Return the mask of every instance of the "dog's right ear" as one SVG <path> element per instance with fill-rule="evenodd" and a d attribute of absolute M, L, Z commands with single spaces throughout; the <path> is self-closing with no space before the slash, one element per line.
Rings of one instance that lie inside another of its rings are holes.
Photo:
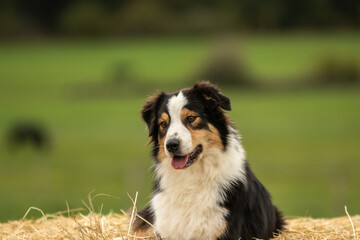
<path fill-rule="evenodd" d="M 149 131 L 149 135 L 152 139 L 150 140 L 151 142 L 155 134 L 156 124 L 157 118 L 156 114 L 160 105 L 160 104 L 163 100 L 165 96 L 165 92 L 161 92 L 157 94 L 148 98 L 145 103 L 141 112 L 141 114 L 143 119 L 146 123 Z"/>

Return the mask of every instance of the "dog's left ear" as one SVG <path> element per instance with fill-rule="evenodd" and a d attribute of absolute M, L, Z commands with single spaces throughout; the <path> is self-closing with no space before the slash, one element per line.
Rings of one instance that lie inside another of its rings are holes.
<path fill-rule="evenodd" d="M 203 82 L 196 83 L 193 88 L 194 90 L 199 92 L 208 104 L 213 107 L 219 107 L 225 110 L 226 110 L 230 111 L 231 109 L 230 99 L 222 94 L 217 87 L 216 87 L 209 82 L 205 81 L 201 81 Z"/>
<path fill-rule="evenodd" d="M 142 117 L 145 122 L 146 122 L 149 132 L 149 137 L 153 137 L 155 135 L 156 117 L 156 113 L 159 107 L 159 105 L 165 96 L 165 92 L 161 92 L 157 94 L 148 98 L 145 103 L 141 112 Z"/>

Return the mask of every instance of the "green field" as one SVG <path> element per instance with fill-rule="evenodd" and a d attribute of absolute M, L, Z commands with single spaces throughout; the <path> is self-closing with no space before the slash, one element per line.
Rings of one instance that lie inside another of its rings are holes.
<path fill-rule="evenodd" d="M 36 206 L 48 213 L 66 210 L 66 200 L 72 208 L 83 207 L 82 202 L 90 192 L 111 194 L 120 198 L 100 197 L 94 201 L 99 206 L 104 203 L 104 212 L 130 208 L 131 203 L 126 193 L 133 195 L 139 190 L 139 206 L 143 206 L 149 199 L 152 175 L 150 168 L 150 146 L 147 146 L 147 132 L 139 114 L 144 99 L 163 85 L 166 90 L 174 90 L 178 87 L 187 85 L 180 79 L 190 79 L 202 65 L 214 45 L 212 40 L 201 38 L 169 38 L 137 40 L 60 41 L 0 43 L 0 221 L 21 218 L 29 207 Z M 248 159 L 258 177 L 271 192 L 275 203 L 288 216 L 332 217 L 345 214 L 343 209 L 346 204 L 351 214 L 360 214 L 359 170 L 360 166 L 360 87 L 339 87 L 332 88 L 266 92 L 262 91 L 223 88 L 223 93 L 231 98 L 233 110 L 229 113 L 242 136 Z M 236 50 L 246 62 L 250 72 L 264 81 L 281 81 L 309 74 L 324 56 L 331 55 L 341 58 L 358 58 L 360 54 L 360 34 L 294 35 L 266 35 L 238 36 Z M 6 131 L 13 122 L 22 119 L 37 119 L 48 128 L 52 138 L 51 150 L 38 153 L 29 147 L 13 154 L 6 149 Z M 96 92 L 101 90 L 101 84 L 111 82 L 112 70 L 121 62 L 130 63 L 132 76 L 137 82 L 124 82 L 119 89 L 119 94 L 108 97 Z M 90 85 L 93 93 L 87 96 L 78 93 Z M 121 91 L 131 85 L 132 92 Z M 148 89 L 141 89 L 144 83 Z"/>

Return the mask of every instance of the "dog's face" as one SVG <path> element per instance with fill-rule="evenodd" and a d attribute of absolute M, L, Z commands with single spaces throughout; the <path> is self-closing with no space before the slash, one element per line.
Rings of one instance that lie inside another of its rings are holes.
<path fill-rule="evenodd" d="M 160 93 L 150 98 L 145 104 L 142 111 L 142 116 L 148 126 L 151 139 L 154 143 L 154 156 L 157 161 L 168 161 L 176 169 L 183 169 L 189 167 L 193 164 L 201 159 L 205 152 L 215 149 L 224 151 L 226 147 L 229 121 L 222 109 L 230 110 L 230 103 L 229 99 L 220 93 L 219 90 L 209 83 L 203 82 L 196 84 L 192 89 L 184 89 L 178 92 L 172 94 Z"/>

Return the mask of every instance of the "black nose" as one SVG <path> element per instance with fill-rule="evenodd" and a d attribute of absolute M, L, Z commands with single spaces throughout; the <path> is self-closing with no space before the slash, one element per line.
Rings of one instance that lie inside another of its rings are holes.
<path fill-rule="evenodd" d="M 180 144 L 179 140 L 175 138 L 173 139 L 171 139 L 167 141 L 166 146 L 167 150 L 171 153 L 174 153 L 178 151 Z"/>

